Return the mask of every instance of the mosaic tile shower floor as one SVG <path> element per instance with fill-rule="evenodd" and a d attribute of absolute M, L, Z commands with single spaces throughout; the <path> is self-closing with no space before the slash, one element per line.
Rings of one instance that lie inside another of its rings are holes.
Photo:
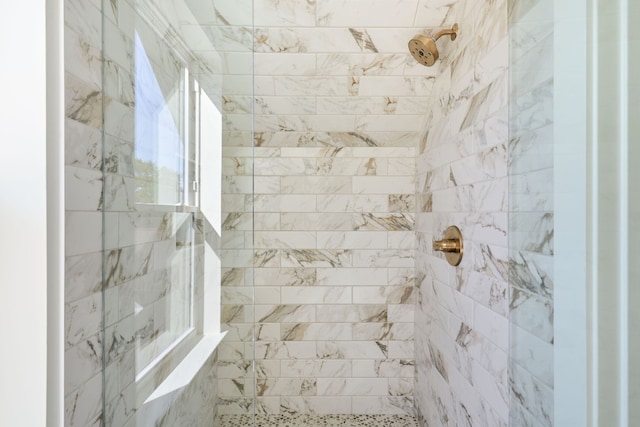
<path fill-rule="evenodd" d="M 414 417 L 403 415 L 298 415 L 280 414 L 278 415 L 260 415 L 256 416 L 256 427 L 419 427 Z M 248 415 L 223 415 L 218 418 L 215 427 L 252 427 L 252 416 Z"/>

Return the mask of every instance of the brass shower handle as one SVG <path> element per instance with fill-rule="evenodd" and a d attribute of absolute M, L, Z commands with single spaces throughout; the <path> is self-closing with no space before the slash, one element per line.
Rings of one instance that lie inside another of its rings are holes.
<path fill-rule="evenodd" d="M 445 253 L 445 257 L 451 266 L 456 266 L 460 264 L 463 256 L 463 238 L 460 229 L 455 226 L 450 226 L 445 231 L 443 240 L 433 240 L 432 244 L 434 251 L 440 251 Z"/>
<path fill-rule="evenodd" d="M 461 249 L 461 241 L 458 239 L 445 239 L 441 240 L 433 240 L 433 250 L 438 251 L 450 253 L 460 253 Z"/>

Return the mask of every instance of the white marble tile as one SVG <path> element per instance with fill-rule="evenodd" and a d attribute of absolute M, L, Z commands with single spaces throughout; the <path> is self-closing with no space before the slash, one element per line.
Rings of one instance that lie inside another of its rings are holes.
<path fill-rule="evenodd" d="M 70 392 L 65 396 L 64 413 L 64 420 L 65 426 L 98 426 L 102 410 L 102 374 L 95 376 L 81 386 L 77 389 Z"/>
<path fill-rule="evenodd" d="M 330 414 L 348 414 L 352 413 L 351 399 L 342 396 L 338 397 L 322 396 L 305 397 L 283 396 L 280 402 L 280 408 L 287 412 L 294 413 Z"/>
<path fill-rule="evenodd" d="M 65 302 L 69 303 L 100 292 L 102 288 L 102 268 L 103 256 L 101 252 L 94 253 L 65 258 Z"/>
<path fill-rule="evenodd" d="M 219 22 L 228 23 L 231 25 L 245 25 L 247 26 L 252 25 L 252 10 L 253 2 L 249 0 L 239 0 L 232 4 L 222 1 L 223 2 L 217 1 L 214 3 L 215 9 Z M 197 14 L 197 9 L 192 9 L 194 14 Z M 197 6 L 200 2 L 193 2 Z M 194 8 L 190 2 L 190 8 Z M 204 16 L 209 16 L 212 14 L 209 13 Z M 206 3 L 200 6 L 206 6 Z"/>
<path fill-rule="evenodd" d="M 353 155 L 359 157 L 373 157 L 377 156 L 386 157 L 400 157 L 411 158 L 415 156 L 415 148 L 411 147 L 386 147 L 357 147 L 353 148 Z"/>
<path fill-rule="evenodd" d="M 514 287 L 511 291 L 510 311 L 509 315 L 512 323 L 533 334 L 546 342 L 553 342 L 554 333 L 553 324 L 553 306 L 550 300 Z"/>
<path fill-rule="evenodd" d="M 360 51 L 358 44 L 349 29 L 344 27 L 336 28 L 304 27 L 299 28 L 275 27 L 257 27 L 255 33 L 257 40 L 255 47 L 256 52 L 327 53 L 356 52 Z"/>
<path fill-rule="evenodd" d="M 101 13 L 100 9 L 90 2 L 79 0 L 72 0 L 64 2 L 64 12 L 65 26 L 81 36 L 87 42 L 96 47 L 101 46 L 102 40 L 102 34 Z"/>
<path fill-rule="evenodd" d="M 372 396 L 386 396 L 388 393 L 388 379 L 360 378 L 355 379 L 351 378 L 336 379 L 332 378 L 318 378 L 317 383 L 317 389 L 318 395 L 349 396 L 357 395 Z"/>
<path fill-rule="evenodd" d="M 312 76 L 277 76 L 273 78 L 276 95 L 293 96 L 345 96 L 352 95 L 351 89 L 355 83 L 350 77 Z"/>
<path fill-rule="evenodd" d="M 413 267 L 415 260 L 414 252 L 411 250 L 382 250 L 378 251 L 374 250 L 359 250 L 353 253 L 353 267 Z"/>
<path fill-rule="evenodd" d="M 282 289 L 282 304 L 349 304 L 352 302 L 351 291 L 348 287 L 331 287 L 324 286 L 320 287 L 286 287 Z"/>
<path fill-rule="evenodd" d="M 472 300 L 459 293 L 450 287 L 442 284 L 437 281 L 433 283 L 433 293 L 439 304 L 444 308 L 451 313 L 455 313 L 461 320 L 469 324 L 473 324 L 473 310 L 474 306 Z"/>
<path fill-rule="evenodd" d="M 222 120 L 222 132 L 251 132 L 254 127 L 254 122 L 257 122 L 258 120 L 243 112 L 240 112 L 236 114 L 225 114 Z M 260 129 L 260 126 L 256 125 L 255 129 Z"/>
<path fill-rule="evenodd" d="M 65 348 L 69 348 L 75 346 L 84 341 L 89 339 L 100 331 L 102 324 L 102 297 L 100 293 L 97 293 L 70 303 L 65 304 Z"/>
<path fill-rule="evenodd" d="M 255 65 L 254 71 L 256 75 L 278 76 L 287 75 L 314 75 L 316 71 L 316 55 L 305 53 L 294 53 L 283 55 L 279 55 L 279 59 L 277 62 L 271 61 L 273 54 L 267 53 L 256 53 L 254 57 Z"/>
<path fill-rule="evenodd" d="M 445 19 L 456 2 L 446 2 L 440 1 L 436 2 L 429 0 L 419 0 L 417 11 L 415 18 L 416 25 L 423 25 L 426 27 L 438 27 L 446 25 Z"/>
<path fill-rule="evenodd" d="M 313 212 L 316 208 L 316 196 L 312 195 L 301 195 L 280 194 L 276 195 L 256 195 L 254 199 L 254 208 L 256 212 Z"/>
<path fill-rule="evenodd" d="M 225 398 L 243 397 L 250 393 L 251 385 L 251 381 L 235 379 L 218 379 L 217 384 L 220 395 L 227 397 Z"/>
<path fill-rule="evenodd" d="M 315 233 L 306 231 L 256 231 L 254 234 L 254 247 L 259 249 L 282 248 L 311 249 L 317 247 L 317 242 Z"/>
<path fill-rule="evenodd" d="M 404 378 L 389 378 L 389 394 L 393 396 L 413 396 L 414 391 L 413 388 L 413 380 Z"/>
<path fill-rule="evenodd" d="M 511 65 L 514 70 L 511 75 L 514 83 L 510 87 L 517 89 L 510 94 L 517 98 L 523 94 L 527 93 L 553 76 L 553 65 L 545 61 L 539 61 L 539 55 L 549 51 L 553 44 L 553 33 L 545 37 L 537 43 L 529 47 L 522 56 Z"/>
<path fill-rule="evenodd" d="M 280 294 L 280 287 L 256 287 L 254 290 L 254 298 L 256 303 L 263 304 L 274 304 L 278 305 L 282 302 Z"/>
<path fill-rule="evenodd" d="M 316 283 L 316 270 L 312 268 L 307 269 L 301 268 L 255 268 L 255 286 L 308 286 Z"/>
<path fill-rule="evenodd" d="M 350 251 L 344 250 L 283 250 L 281 265 L 284 267 L 351 267 L 352 263 Z"/>
<path fill-rule="evenodd" d="M 255 305 L 255 317 L 259 322 L 268 323 L 277 323 L 314 322 L 316 319 L 321 320 L 316 314 L 316 310 L 315 306 L 303 305 Z"/>
<path fill-rule="evenodd" d="M 388 167 L 388 175 L 393 176 L 399 176 L 406 175 L 415 176 L 416 171 L 415 158 L 413 156 L 406 158 L 392 158 L 388 159 L 389 166 Z"/>
<path fill-rule="evenodd" d="M 318 211 L 323 212 L 384 212 L 388 211 L 389 197 L 385 195 L 369 195 L 365 196 L 351 195 L 320 195 L 317 197 Z"/>
<path fill-rule="evenodd" d="M 265 195 L 267 194 L 276 195 L 281 192 L 281 181 L 280 176 L 254 176 L 254 190 L 255 194 Z"/>
<path fill-rule="evenodd" d="M 282 330 L 281 339 L 288 341 L 294 340 L 299 341 L 337 340 L 352 340 L 352 329 L 351 324 L 345 323 L 317 323 L 308 323 L 282 324 Z M 340 303 L 340 301 L 325 301 L 328 303 Z M 309 303 L 315 303 L 317 302 L 310 298 Z M 313 375 L 316 376 L 328 376 L 326 375 Z"/>
<path fill-rule="evenodd" d="M 398 359 L 409 359 L 413 358 L 415 354 L 414 343 L 413 341 L 388 341 L 388 357 Z"/>
<path fill-rule="evenodd" d="M 461 282 L 459 288 L 460 292 L 493 311 L 494 312 L 503 316 L 507 315 L 509 309 L 508 304 L 509 304 L 507 292 L 508 285 L 506 281 L 497 279 L 480 272 L 470 272 L 468 276 L 469 280 Z"/>
<path fill-rule="evenodd" d="M 67 212 L 65 220 L 65 255 L 70 256 L 90 253 L 100 251 L 103 245 L 102 230 L 102 214 L 98 212 Z"/>
<path fill-rule="evenodd" d="M 281 192 L 287 194 L 350 194 L 353 183 L 351 177 L 341 177 L 305 176 L 286 176 L 281 178 Z"/>
<path fill-rule="evenodd" d="M 318 321 L 325 322 L 383 322 L 387 321 L 387 307 L 383 305 L 332 305 L 324 304 L 316 306 L 316 314 Z"/>
<path fill-rule="evenodd" d="M 509 243 L 514 250 L 520 250 L 530 252 L 534 252 L 549 255 L 553 255 L 553 242 L 554 228 L 553 213 L 547 212 L 535 212 L 533 213 L 517 212 L 511 214 L 509 218 L 510 224 L 510 234 Z"/>
<path fill-rule="evenodd" d="M 353 413 L 378 414 L 413 414 L 413 398 L 406 396 L 355 396 L 352 398 L 353 404 Z"/>
<path fill-rule="evenodd" d="M 65 206 L 67 210 L 74 211 L 90 211 L 97 212 L 101 208 L 102 190 L 102 174 L 98 171 L 93 171 L 67 166 L 65 168 Z"/>
<path fill-rule="evenodd" d="M 387 75 L 403 75 L 407 59 L 407 55 L 403 53 L 371 53 L 373 48 L 377 49 L 370 37 L 367 38 L 368 33 L 364 33 L 354 29 L 356 34 L 363 34 L 361 38 L 369 42 L 365 47 L 362 54 L 355 51 L 346 53 L 317 54 L 317 72 L 322 75 L 337 76 Z"/>
<path fill-rule="evenodd" d="M 540 426 L 545 426 L 549 427 L 554 425 L 553 418 L 554 411 L 553 390 L 549 388 L 534 377 L 524 369 L 516 364 L 513 368 L 510 380 L 511 392 L 518 396 L 516 403 L 524 407 L 536 420 Z"/>
<path fill-rule="evenodd" d="M 275 96 L 275 84 L 273 76 L 255 76 L 253 80 L 253 92 L 256 96 L 260 97 L 267 96 Z M 244 94 L 249 95 L 251 94 L 244 93 L 239 91 L 238 90 L 239 94 Z"/>
<path fill-rule="evenodd" d="M 222 89 L 224 95 L 241 96 L 252 96 L 254 92 L 250 89 L 253 87 L 253 81 L 250 75 L 233 75 L 231 76 L 225 76 Z M 258 80 L 256 80 L 256 85 L 258 84 Z M 258 93 L 256 86 L 256 93 Z"/>
<path fill-rule="evenodd" d="M 84 124 L 78 121 L 67 118 L 65 120 L 65 165 L 86 169 L 100 170 L 102 166 L 102 139 L 101 132 L 95 128 Z"/>
<path fill-rule="evenodd" d="M 383 286 L 387 284 L 386 275 L 386 270 L 382 268 L 317 268 L 317 284 L 325 286 Z"/>
<path fill-rule="evenodd" d="M 356 304 L 409 304 L 413 302 L 413 286 L 381 286 L 377 287 L 361 286 L 353 288 L 353 302 Z"/>
<path fill-rule="evenodd" d="M 101 371 L 102 367 L 102 346 L 99 335 L 95 335 L 66 350 L 64 357 L 65 369 L 64 388 L 67 393 L 78 388 L 91 379 Z"/>
<path fill-rule="evenodd" d="M 252 304 L 254 299 L 253 294 L 254 290 L 250 287 L 225 287 L 221 289 L 221 301 L 225 304 Z M 265 302 L 259 301 L 263 303 Z"/>
<path fill-rule="evenodd" d="M 353 178 L 353 192 L 357 194 L 386 194 L 403 193 L 408 194 L 414 192 L 415 184 L 415 177 L 359 177 L 357 176 Z"/>
<path fill-rule="evenodd" d="M 415 307 L 412 303 L 411 305 L 405 304 L 390 304 L 388 307 L 389 313 L 388 311 L 387 317 L 389 322 L 414 322 L 414 315 Z"/>
<path fill-rule="evenodd" d="M 348 231 L 352 230 L 352 218 L 350 214 L 341 214 L 337 213 L 333 214 L 309 213 L 281 213 L 281 226 L 283 230 L 337 230 Z"/>
<path fill-rule="evenodd" d="M 420 131 L 422 115 L 380 115 L 368 114 L 365 116 L 359 116 L 356 120 L 355 129 L 359 131 L 416 131 Z"/>
<path fill-rule="evenodd" d="M 405 231 L 392 231 L 388 233 L 388 249 L 413 250 L 416 248 L 416 237 L 413 232 Z"/>
<path fill-rule="evenodd" d="M 343 360 L 306 360 L 302 361 L 296 360 L 281 360 L 281 369 L 284 376 L 303 377 L 319 377 L 330 378 L 335 377 L 339 378 L 349 376 L 351 372 L 351 362 Z"/>
<path fill-rule="evenodd" d="M 257 0 L 254 4 L 254 24 L 257 26 L 268 26 L 279 27 L 283 26 L 292 27 L 306 27 L 315 25 L 315 17 L 316 11 L 313 3 L 300 3 L 288 1 L 276 2 L 265 0 Z"/>
<path fill-rule="evenodd" d="M 317 0 L 317 21 L 319 25 L 335 27 L 360 26 L 381 27 L 407 27 L 412 26 L 415 11 L 417 6 L 418 0 L 396 0 L 391 4 L 383 3 L 372 0 Z M 367 13 L 363 13 L 366 9 Z"/>
<path fill-rule="evenodd" d="M 364 249 L 385 248 L 387 245 L 387 232 L 366 231 L 344 232 L 329 232 L 319 231 L 317 234 L 317 247 L 321 249 Z"/>
<path fill-rule="evenodd" d="M 282 115 L 295 114 L 310 115 L 316 113 L 316 99 L 313 97 L 306 97 L 272 96 L 259 96 L 255 98 L 254 103 L 256 114 Z M 332 113 L 337 113 L 337 111 L 333 111 Z"/>
<path fill-rule="evenodd" d="M 359 130 L 356 123 L 356 117 L 352 115 L 292 115 L 256 115 L 254 122 L 254 129 L 258 132 L 276 132 L 280 131 L 299 132 L 319 132 L 323 131 L 340 132 L 349 132 L 354 130 Z M 244 126 L 247 131 L 252 128 Z"/>
<path fill-rule="evenodd" d="M 358 95 L 363 96 L 420 96 L 427 97 L 431 95 L 433 84 L 433 79 L 428 77 L 406 77 L 384 76 L 364 76 L 360 78 L 359 85 Z"/>
<path fill-rule="evenodd" d="M 289 341 L 285 342 L 272 343 L 262 342 L 255 343 L 256 359 L 258 360 L 269 359 L 269 360 L 278 359 L 282 360 L 301 359 L 314 359 L 317 357 L 316 342 L 302 342 Z"/>
<path fill-rule="evenodd" d="M 509 398 L 506 384 L 503 384 L 498 378 L 498 380 L 482 368 L 477 366 L 473 370 L 473 384 L 484 399 L 488 402 L 492 410 L 505 425 L 508 420 L 509 408 Z"/>
<path fill-rule="evenodd" d="M 126 212 L 135 210 L 135 191 L 136 183 L 134 178 L 126 177 L 113 174 L 107 174 L 104 178 L 104 209 L 111 212 L 120 211 Z"/>
<path fill-rule="evenodd" d="M 412 340 L 414 336 L 414 330 L 413 323 L 406 322 L 404 323 L 361 323 L 353 325 L 353 339 L 356 340 Z"/>
<path fill-rule="evenodd" d="M 270 379 L 260 379 L 256 381 L 256 386 L 259 396 L 280 396 L 284 395 L 297 396 L 308 396 L 316 394 L 316 380 L 311 378 L 274 378 Z"/>
<path fill-rule="evenodd" d="M 377 378 L 381 377 L 396 378 L 405 378 L 413 380 L 414 376 L 414 365 L 411 360 L 392 359 L 390 360 L 355 360 L 351 362 L 353 366 L 353 377 L 368 377 Z"/>
<path fill-rule="evenodd" d="M 545 342 L 515 325 L 510 333 L 511 339 L 509 350 L 511 359 L 521 366 L 525 366 L 527 370 L 530 374 L 535 376 L 537 381 L 541 381 L 551 389 L 553 386 L 554 371 L 553 364 L 548 362 L 553 360 L 553 343 Z"/>

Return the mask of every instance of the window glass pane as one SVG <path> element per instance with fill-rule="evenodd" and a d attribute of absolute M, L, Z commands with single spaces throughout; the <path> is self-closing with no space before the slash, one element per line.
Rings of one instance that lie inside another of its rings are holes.
<path fill-rule="evenodd" d="M 188 145 L 190 127 L 185 125 L 193 104 L 188 98 L 188 71 L 172 49 L 161 42 L 153 31 L 142 27 L 135 35 L 135 147 L 134 170 L 136 180 L 135 199 L 139 212 L 136 216 L 133 239 L 137 242 L 149 241 L 153 244 L 146 273 L 131 285 L 134 298 L 135 356 L 136 375 L 141 376 L 193 330 L 194 248 L 194 221 L 192 212 L 174 212 L 174 206 L 184 206 L 187 201 L 186 159 L 193 148 Z M 166 62 L 176 65 L 166 68 Z"/>
<path fill-rule="evenodd" d="M 185 148 L 183 127 L 184 105 L 184 85 L 185 73 L 184 69 L 167 68 L 161 69 L 147 54 L 144 43 L 139 33 L 136 33 L 135 48 L 135 162 L 134 167 L 136 179 L 136 203 L 149 203 L 169 205 L 176 205 L 182 202 Z"/>

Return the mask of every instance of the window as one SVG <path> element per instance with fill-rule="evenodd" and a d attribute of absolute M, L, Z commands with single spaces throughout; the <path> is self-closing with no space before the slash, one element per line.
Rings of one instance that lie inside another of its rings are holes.
<path fill-rule="evenodd" d="M 136 243 L 151 241 L 153 258 L 149 265 L 149 271 L 134 284 L 135 314 L 136 375 L 141 378 L 170 352 L 196 332 L 198 311 L 195 302 L 196 286 L 203 286 L 197 275 L 196 219 L 197 211 L 198 140 L 195 130 L 197 97 L 192 96 L 197 86 L 184 61 L 179 61 L 172 49 L 156 51 L 150 57 L 146 52 L 142 37 L 136 32 L 135 49 L 135 132 L 134 171 L 136 182 L 135 193 L 137 216 Z M 176 60 L 176 67 L 163 66 L 168 57 Z M 153 234 L 145 237 L 144 232 Z"/>
<path fill-rule="evenodd" d="M 220 325 L 220 269 L 219 246 L 221 231 L 222 116 L 218 108 L 189 70 L 188 61 L 182 60 L 174 49 L 160 41 L 157 34 L 152 32 L 135 35 L 135 119 L 134 162 L 136 213 L 139 225 L 134 231 L 141 234 L 132 240 L 153 245 L 149 271 L 134 282 L 135 315 L 136 379 L 140 379 L 160 364 L 172 366 L 198 346 L 199 350 L 219 341 Z M 144 43 L 148 38 L 151 47 L 147 53 Z M 164 358 L 170 354 L 177 354 L 175 358 Z M 166 67 L 172 60 L 176 67 Z"/>

